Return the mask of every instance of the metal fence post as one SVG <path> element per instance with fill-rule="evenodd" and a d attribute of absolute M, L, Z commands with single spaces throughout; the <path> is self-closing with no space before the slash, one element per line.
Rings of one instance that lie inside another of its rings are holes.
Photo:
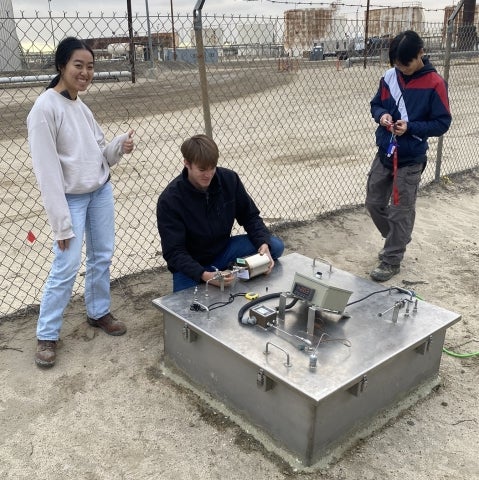
<path fill-rule="evenodd" d="M 213 139 L 212 130 L 210 108 L 208 94 L 206 72 L 204 49 L 202 34 L 202 23 L 201 10 L 206 0 L 198 0 L 193 11 L 197 56 L 201 90 L 203 107 L 203 111 L 205 130 L 205 134 Z"/>
<path fill-rule="evenodd" d="M 128 26 L 129 38 L 129 57 L 131 72 L 131 79 L 132 83 L 136 83 L 135 60 L 135 47 L 133 39 L 132 15 L 131 4 L 131 0 L 128 0 L 127 3 Z"/>
<path fill-rule="evenodd" d="M 461 0 L 452 13 L 448 20 L 447 28 L 446 45 L 445 57 L 444 78 L 445 81 L 448 82 L 450 69 L 452 40 L 453 33 L 454 21 L 458 13 L 463 6 L 464 0 Z M 441 175 L 442 158 L 443 146 L 443 141 L 444 137 L 443 135 L 439 137 L 438 142 L 436 154 L 436 166 L 434 182 L 439 182 Z"/>

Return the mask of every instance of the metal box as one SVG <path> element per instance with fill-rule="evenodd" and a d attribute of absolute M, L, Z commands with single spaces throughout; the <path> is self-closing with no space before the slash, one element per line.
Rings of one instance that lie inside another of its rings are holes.
<path fill-rule="evenodd" d="M 394 288 L 385 292 L 384 286 L 334 268 L 330 270 L 328 282 L 353 293 L 346 309 L 348 315 L 333 323 L 323 319 L 315 324 L 313 334 L 307 333 L 308 304 L 300 301 L 290 308 L 274 328 L 267 329 L 241 323 L 237 312 L 249 302 L 242 296 L 237 296 L 231 301 L 230 293 L 257 292 L 263 304 L 275 307 L 278 301 L 271 294 L 286 292 L 290 289 L 296 273 L 307 276 L 314 275 L 312 259 L 295 253 L 281 258 L 270 275 L 257 277 L 245 283 L 239 282 L 232 291 L 200 287 L 197 292 L 192 288 L 155 299 L 153 303 L 163 312 L 164 324 L 165 373 L 179 372 L 196 391 L 203 391 L 221 403 L 225 409 L 250 425 L 249 431 L 256 432 L 288 461 L 298 467 L 308 467 L 336 455 L 379 422 L 384 423 L 422 396 L 427 395 L 438 382 L 438 374 L 446 329 L 460 319 L 459 315 L 423 301 L 413 302 L 408 294 Z M 404 298 L 408 299 L 394 319 L 391 308 Z M 189 309 L 194 300 L 212 309 L 199 311 Z M 212 308 L 222 302 L 224 307 Z"/>
<path fill-rule="evenodd" d="M 312 275 L 309 276 L 296 272 L 294 276 L 293 286 L 291 290 L 293 294 L 299 289 L 298 296 L 299 297 L 303 296 L 304 289 L 311 293 L 308 296 L 308 300 L 311 304 L 327 310 L 342 313 L 346 306 L 352 292 L 348 290 L 340 288 L 315 277 Z"/>

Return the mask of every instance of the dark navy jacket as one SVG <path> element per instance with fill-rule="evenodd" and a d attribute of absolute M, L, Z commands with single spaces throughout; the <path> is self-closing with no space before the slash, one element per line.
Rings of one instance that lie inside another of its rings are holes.
<path fill-rule="evenodd" d="M 157 206 L 157 219 L 162 248 L 162 254 L 171 273 L 180 272 L 199 282 L 206 266 L 211 265 L 213 261 L 227 246 L 235 220 L 244 228 L 254 246 L 258 248 L 264 243 L 270 243 L 270 234 L 261 217 L 258 209 L 246 190 L 237 173 L 225 168 L 217 167 L 215 174 L 206 192 L 198 190 L 188 180 L 186 167 L 179 176 L 172 181 L 160 195 Z"/>
<path fill-rule="evenodd" d="M 404 76 L 397 68 L 390 68 L 381 79 L 378 90 L 371 102 L 371 113 L 376 122 L 379 123 L 381 116 L 386 113 L 392 114 L 393 121 L 401 119 L 408 121 L 408 127 L 405 134 L 397 137 L 398 146 L 397 150 L 399 167 L 417 163 L 425 163 L 428 146 L 427 138 L 433 136 L 440 136 L 447 132 L 451 123 L 451 119 L 446 82 L 437 72 L 426 57 L 423 57 L 424 67 L 410 76 Z M 384 126 L 378 126 L 376 133 L 376 143 L 378 147 L 382 162 L 387 168 L 392 168 L 392 157 L 387 157 L 386 153 L 391 139 L 391 134 Z"/>

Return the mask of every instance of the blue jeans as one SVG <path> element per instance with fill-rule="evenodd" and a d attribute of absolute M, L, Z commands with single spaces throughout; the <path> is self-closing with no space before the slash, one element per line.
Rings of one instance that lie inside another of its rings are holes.
<path fill-rule="evenodd" d="M 256 254 L 257 250 L 251 242 L 246 234 L 231 237 L 225 250 L 219 254 L 217 258 L 213 261 L 211 265 L 205 266 L 206 271 L 224 270 L 228 268 L 236 259 Z M 173 273 L 173 291 L 175 292 L 198 285 L 198 282 L 191 278 L 180 272 Z M 284 250 L 284 242 L 279 238 L 271 235 L 270 246 L 270 253 L 274 261 L 281 256 Z"/>
<path fill-rule="evenodd" d="M 63 319 L 63 313 L 70 300 L 75 280 L 81 264 L 83 240 L 84 236 L 86 240 L 86 258 L 85 299 L 87 315 L 92 318 L 97 319 L 110 312 L 110 267 L 114 249 L 114 205 L 112 184 L 108 182 L 92 193 L 82 194 L 66 194 L 66 198 L 70 211 L 72 222 L 72 226 L 75 237 L 70 239 L 69 248 L 61 252 L 55 240 L 53 245 L 54 259 L 44 288 L 37 326 L 37 339 L 42 340 L 59 340 Z"/>

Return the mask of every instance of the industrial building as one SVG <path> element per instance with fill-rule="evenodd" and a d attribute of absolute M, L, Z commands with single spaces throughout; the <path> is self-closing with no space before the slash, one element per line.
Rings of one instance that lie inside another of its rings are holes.
<path fill-rule="evenodd" d="M 333 3 L 327 8 L 296 9 L 285 11 L 285 26 L 284 45 L 287 52 L 294 56 L 300 56 L 308 51 L 322 50 L 319 58 L 333 55 L 342 56 L 362 53 L 365 44 L 369 55 L 378 55 L 389 46 L 390 39 L 400 32 L 409 29 L 417 31 L 427 39 L 428 46 L 436 48 L 440 47 L 444 41 L 442 37 L 444 31 L 433 32 L 427 31 L 424 11 L 421 2 L 414 2 L 407 6 L 399 7 L 371 8 L 368 12 L 364 12 L 364 21 L 361 28 L 357 22 L 349 21 L 338 13 L 339 4 Z M 364 27 L 367 19 L 367 42 L 364 41 Z M 454 7 L 449 7 L 446 11 L 446 22 Z M 459 25 L 462 20 L 458 19 Z"/>
<path fill-rule="evenodd" d="M 272 22 L 259 23 L 253 22 L 255 23 L 241 23 L 236 26 L 237 33 L 235 37 L 235 43 L 240 45 L 253 44 L 273 44 L 277 43 L 277 34 L 275 30 L 275 26 Z"/>
<path fill-rule="evenodd" d="M 130 40 L 128 36 L 110 36 L 98 38 L 89 38 L 84 40 L 94 51 L 97 58 L 111 58 L 128 57 L 129 51 Z M 151 38 L 153 59 L 158 60 L 164 50 L 178 45 L 179 41 L 179 37 L 175 33 L 175 42 L 173 45 L 173 35 L 169 32 L 151 32 Z M 149 60 L 148 55 L 149 38 L 146 36 L 134 35 L 133 40 L 134 49 L 137 59 Z"/>
<path fill-rule="evenodd" d="M 453 46 L 458 50 L 477 50 L 479 47 L 478 43 L 479 21 L 479 6 L 476 5 L 474 12 L 474 24 L 464 25 L 464 9 L 461 9 L 458 13 L 453 26 Z M 444 17 L 444 26 L 446 27 L 449 19 L 455 8 L 455 6 L 449 6 L 445 8 Z M 444 37 L 446 37 L 447 29 L 444 27 Z"/>
<path fill-rule="evenodd" d="M 394 36 L 402 31 L 411 29 L 420 33 L 424 31 L 425 22 L 424 11 L 419 1 L 416 6 L 392 7 L 369 10 L 368 31 L 368 37 L 375 37 Z"/>
<path fill-rule="evenodd" d="M 452 5 L 453 6 L 449 6 L 445 7 L 444 14 L 444 25 L 447 25 L 448 20 L 452 14 L 456 6 Z M 457 29 L 457 25 L 461 25 L 463 20 L 464 9 L 460 9 L 456 18 L 456 31 Z M 475 10 L 474 16 L 476 29 L 479 30 L 479 5 L 476 5 Z"/>
<path fill-rule="evenodd" d="M 202 34 L 203 42 L 204 46 L 209 46 L 218 47 L 224 45 L 224 38 L 223 29 L 219 27 L 215 28 L 209 27 L 204 27 L 202 30 Z M 193 29 L 190 33 L 190 42 L 191 46 L 196 46 L 196 34 Z"/>
<path fill-rule="evenodd" d="M 252 23 L 244 23 L 238 24 L 236 28 L 235 43 L 238 56 L 263 57 L 278 57 L 283 55 L 284 50 L 282 44 L 278 39 L 278 35 L 274 23 L 269 22 L 261 23 L 254 22 Z"/>
<path fill-rule="evenodd" d="M 284 40 L 284 45 L 285 49 L 293 53 L 305 50 L 309 50 L 314 43 L 323 41 L 324 39 L 332 37 L 333 21 L 334 15 L 336 11 L 336 7 L 322 8 L 302 9 L 288 10 L 284 12 L 285 25 Z"/>

